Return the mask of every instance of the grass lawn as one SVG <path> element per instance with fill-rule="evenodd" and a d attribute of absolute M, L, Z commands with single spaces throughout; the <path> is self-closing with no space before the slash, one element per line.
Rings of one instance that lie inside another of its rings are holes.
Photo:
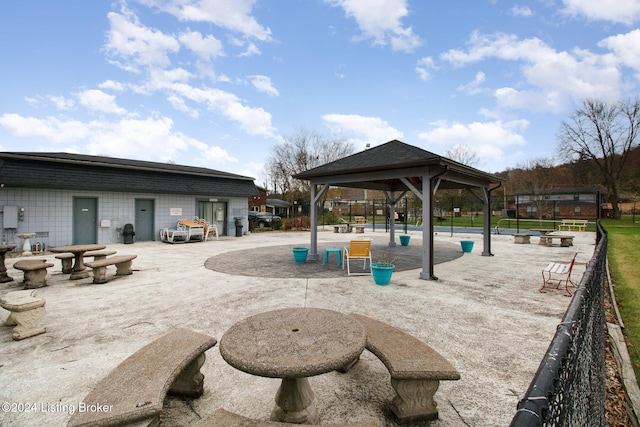
<path fill-rule="evenodd" d="M 615 294 L 620 313 L 625 326 L 624 333 L 632 363 L 636 374 L 636 378 L 640 378 L 640 248 L 640 216 L 633 225 L 631 215 L 619 221 L 607 220 L 602 220 L 602 224 L 608 232 L 609 239 L 608 254 L 610 269 L 613 282 L 615 286 Z"/>

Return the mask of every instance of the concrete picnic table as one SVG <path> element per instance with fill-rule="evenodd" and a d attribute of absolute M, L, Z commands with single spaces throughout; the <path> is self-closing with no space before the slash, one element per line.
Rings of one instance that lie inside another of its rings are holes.
<path fill-rule="evenodd" d="M 351 316 L 331 310 L 314 308 L 288 308 L 263 313 L 249 317 L 233 325 L 222 337 L 219 344 L 221 356 L 232 366 L 244 372 L 264 377 L 283 378 L 275 398 L 276 404 L 271 414 L 271 420 L 283 422 L 317 424 L 319 418 L 314 402 L 314 394 L 308 382 L 308 377 L 317 375 L 343 368 L 355 360 L 365 348 L 366 338 L 363 326 Z"/>
<path fill-rule="evenodd" d="M 59 246 L 50 248 L 49 251 L 56 253 L 73 253 L 75 258 L 74 264 L 70 278 L 72 281 L 89 277 L 89 273 L 84 264 L 83 259 L 85 252 L 105 249 L 107 245 L 93 244 L 79 244 L 81 245 Z"/>

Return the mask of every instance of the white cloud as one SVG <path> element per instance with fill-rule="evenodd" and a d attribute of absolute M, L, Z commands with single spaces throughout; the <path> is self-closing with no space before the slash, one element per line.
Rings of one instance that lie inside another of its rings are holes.
<path fill-rule="evenodd" d="M 254 43 L 248 43 L 246 47 L 245 51 L 239 54 L 238 57 L 248 57 L 261 54 L 261 52 L 257 45 Z"/>
<path fill-rule="evenodd" d="M 49 96 L 48 98 L 51 103 L 59 110 L 68 110 L 74 107 L 75 103 L 72 99 L 65 98 L 64 96 Z"/>
<path fill-rule="evenodd" d="M 90 110 L 106 113 L 122 115 L 127 112 L 125 109 L 118 106 L 115 100 L 115 96 L 106 93 L 100 90 L 94 89 L 83 91 L 77 94 L 78 99 L 80 104 Z"/>
<path fill-rule="evenodd" d="M 432 129 L 418 134 L 419 138 L 429 143 L 446 147 L 454 147 L 458 145 L 468 145 L 475 151 L 482 160 L 490 159 L 499 161 L 505 157 L 505 149 L 514 145 L 525 145 L 525 140 L 521 133 L 530 125 L 527 120 L 521 119 L 510 121 L 475 122 L 467 124 L 456 122 L 440 121 L 432 123 Z"/>
<path fill-rule="evenodd" d="M 250 76 L 251 83 L 258 91 L 269 95 L 275 97 L 279 96 L 279 93 L 277 89 L 273 87 L 271 80 L 268 76 L 259 75 Z"/>
<path fill-rule="evenodd" d="M 266 42 L 271 40 L 271 30 L 260 25 L 251 14 L 254 5 L 257 0 L 183 0 L 179 1 L 159 0 L 139 0 L 139 2 L 158 9 L 175 16 L 182 21 L 207 22 L 240 34 L 246 37 Z"/>
<path fill-rule="evenodd" d="M 392 49 L 396 51 L 412 52 L 423 43 L 410 27 L 406 28 L 402 26 L 402 18 L 406 17 L 409 13 L 406 0 L 325 0 L 329 5 L 342 7 L 346 16 L 355 19 L 362 33 L 361 39 L 374 39 L 374 45 L 384 45 L 391 44 Z"/>
<path fill-rule="evenodd" d="M 24 117 L 17 114 L 9 113 L 5 113 L 0 118 L 0 125 L 15 136 L 24 137 L 32 137 L 43 138 L 57 143 L 62 142 L 67 143 L 82 140 L 91 136 L 91 130 L 83 122 L 75 120 L 62 120 L 52 117 L 48 117 L 43 119 L 32 117 Z"/>
<path fill-rule="evenodd" d="M 173 36 L 167 35 L 158 30 L 149 28 L 141 24 L 136 16 L 123 9 L 123 14 L 112 12 L 108 13 L 110 27 L 107 34 L 107 42 L 105 48 L 108 54 L 116 59 L 113 63 L 127 70 L 138 70 L 140 66 L 146 67 L 151 66 L 165 67 L 170 65 L 169 53 L 179 52 L 180 44 Z"/>
<path fill-rule="evenodd" d="M 459 85 L 457 88 L 458 91 L 462 91 L 472 95 L 480 94 L 487 91 L 479 86 L 486 80 L 486 76 L 484 72 L 480 71 L 481 72 L 476 73 L 475 77 L 473 81 L 463 85 Z"/>
<path fill-rule="evenodd" d="M 525 6 L 515 5 L 510 9 L 510 13 L 514 16 L 523 17 L 529 17 L 533 16 L 533 12 L 529 6 Z"/>
<path fill-rule="evenodd" d="M 230 155 L 227 150 L 218 146 L 208 146 L 203 152 L 203 158 L 206 160 L 218 163 L 224 163 L 229 164 L 234 163 L 238 163 L 238 159 Z"/>
<path fill-rule="evenodd" d="M 568 96 L 577 101 L 590 97 L 608 99 L 616 99 L 620 94 L 620 72 L 616 66 L 618 61 L 611 55 L 599 55 L 583 49 L 575 49 L 569 52 L 565 51 L 558 52 L 537 38 L 520 39 L 515 35 L 500 33 L 486 36 L 475 31 L 471 36 L 467 50 L 452 49 L 442 54 L 442 59 L 458 67 L 482 61 L 495 59 L 520 63 L 522 74 L 529 88 L 502 88 L 495 92 L 503 107 L 524 108 L 539 112 L 545 104 L 552 111 L 558 111 L 558 99 L 565 106 L 564 97 Z M 509 99 L 516 99 L 515 93 L 526 94 L 510 104 Z M 542 105 L 538 104 L 541 98 L 549 101 Z M 527 98 L 533 102 L 526 103 Z M 502 96 L 509 93 L 509 97 Z"/>
<path fill-rule="evenodd" d="M 186 113 L 195 119 L 198 119 L 200 114 L 198 110 L 194 108 L 190 108 L 186 103 L 184 99 L 176 95 L 171 95 L 167 97 L 168 102 L 172 105 L 173 108 L 179 111 Z"/>
<path fill-rule="evenodd" d="M 601 20 L 632 25 L 640 19 L 640 0 L 563 0 L 564 6 L 563 12 L 570 15 L 577 16 L 583 16 L 592 20 Z"/>
<path fill-rule="evenodd" d="M 211 61 L 213 58 L 224 55 L 222 43 L 213 36 L 209 35 L 203 37 L 200 32 L 191 31 L 189 32 L 180 33 L 179 38 L 180 42 L 189 49 L 193 51 L 199 58 L 205 61 Z"/>
<path fill-rule="evenodd" d="M 417 61 L 417 64 L 415 69 L 420 79 L 424 81 L 428 81 L 431 77 L 431 70 L 436 68 L 432 57 L 423 57 Z"/>
<path fill-rule="evenodd" d="M 345 135 L 347 138 L 351 138 L 351 141 L 363 147 L 368 143 L 375 145 L 386 142 L 390 140 L 403 138 L 403 133 L 389 125 L 387 122 L 377 117 L 371 117 L 356 115 L 332 114 L 328 114 L 321 117 L 325 124 L 333 133 Z"/>
<path fill-rule="evenodd" d="M 101 89 L 117 91 L 122 91 L 125 89 L 125 85 L 119 82 L 118 82 L 111 80 L 107 80 L 102 83 L 98 84 L 98 87 Z"/>
<path fill-rule="evenodd" d="M 200 152 L 202 157 L 209 161 L 219 163 L 236 163 L 237 159 L 229 155 L 226 150 L 215 146 L 210 146 L 173 129 L 173 121 L 167 117 L 140 119 L 125 119 L 114 122 L 96 120 L 85 122 L 74 120 L 63 120 L 52 117 L 43 118 L 25 117 L 15 114 L 3 114 L 0 118 L 0 125 L 17 137 L 34 137 L 50 141 L 58 145 L 65 144 L 64 150 L 99 155 L 122 157 L 122 153 L 127 153 L 127 157 L 165 162 L 174 159 L 181 153 L 193 148 Z M 82 148 L 77 147 L 82 142 Z"/>
<path fill-rule="evenodd" d="M 606 48 L 612 51 L 621 64 L 640 72 L 640 30 L 636 29 L 626 34 L 620 34 L 606 38 L 597 44 L 599 47 Z"/>

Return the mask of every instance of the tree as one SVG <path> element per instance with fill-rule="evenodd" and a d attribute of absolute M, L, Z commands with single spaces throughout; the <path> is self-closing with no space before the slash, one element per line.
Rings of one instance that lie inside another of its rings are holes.
<path fill-rule="evenodd" d="M 284 142 L 274 146 L 266 166 L 267 175 L 275 193 L 279 193 L 291 201 L 308 196 L 309 192 L 308 182 L 293 180 L 291 176 L 346 156 L 354 152 L 354 145 L 342 139 L 328 139 L 318 133 L 300 129 L 294 135 L 285 138 Z"/>
<path fill-rule="evenodd" d="M 512 177 L 513 185 L 521 192 L 526 193 L 529 197 L 529 201 L 532 202 L 536 209 L 536 217 L 541 220 L 547 211 L 549 196 L 554 187 L 554 165 L 553 160 L 546 158 L 541 158 L 528 161 L 523 165 L 519 165 L 517 169 L 513 170 Z"/>
<path fill-rule="evenodd" d="M 620 219 L 620 212 L 618 204 L 620 180 L 630 153 L 638 143 L 638 133 L 640 129 L 640 101 L 637 97 L 633 100 L 610 103 L 600 100 L 588 99 L 584 101 L 581 108 L 575 111 L 568 122 L 563 121 L 558 135 L 559 143 L 559 152 L 567 161 L 589 161 L 599 172 L 613 209 L 613 218 Z"/>
<path fill-rule="evenodd" d="M 464 145 L 457 145 L 450 149 L 445 152 L 445 156 L 450 159 L 471 167 L 477 167 L 480 162 L 478 154 L 468 145 L 462 144 Z"/>

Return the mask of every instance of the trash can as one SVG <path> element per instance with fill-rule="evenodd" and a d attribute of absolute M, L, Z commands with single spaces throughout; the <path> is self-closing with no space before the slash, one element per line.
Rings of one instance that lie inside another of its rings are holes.
<path fill-rule="evenodd" d="M 243 222 L 243 218 L 241 217 L 234 217 L 235 221 L 236 237 L 242 237 Z"/>
<path fill-rule="evenodd" d="M 133 225 L 129 223 L 124 226 L 123 231 L 124 244 L 130 244 L 134 243 L 134 238 L 135 234 Z"/>

